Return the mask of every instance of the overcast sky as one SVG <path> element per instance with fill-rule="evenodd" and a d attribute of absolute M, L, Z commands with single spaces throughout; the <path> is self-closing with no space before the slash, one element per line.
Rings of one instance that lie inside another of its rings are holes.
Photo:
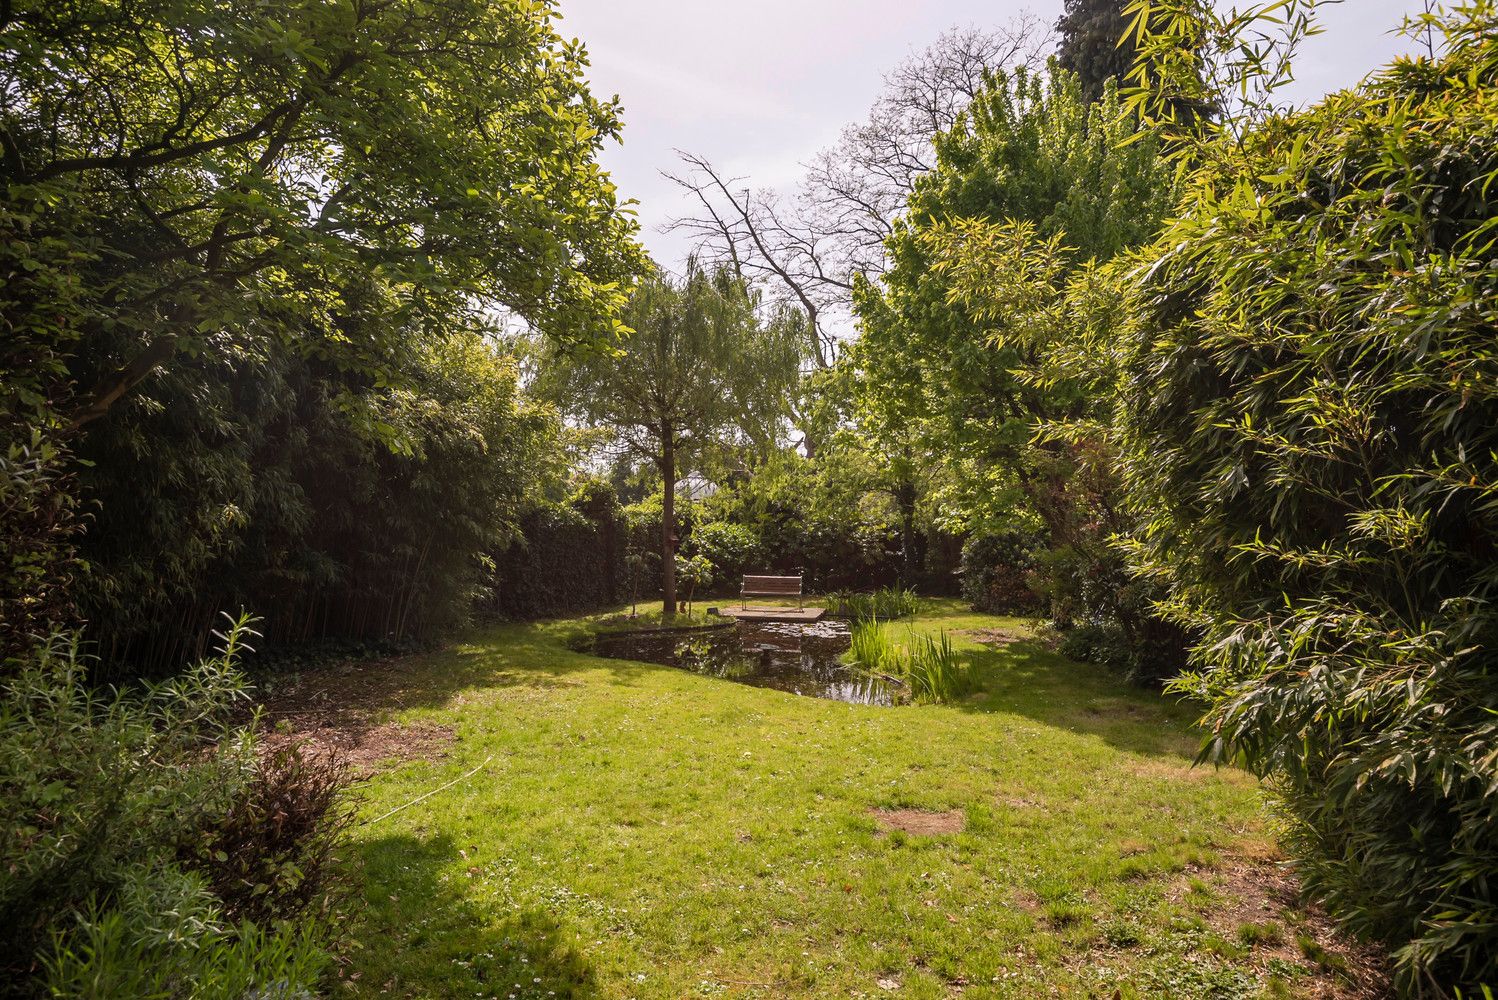
<path fill-rule="evenodd" d="M 607 149 L 603 157 L 624 197 L 637 199 L 644 243 L 660 263 L 675 269 L 688 249 L 680 238 L 657 231 L 663 222 L 689 208 L 659 171 L 674 168 L 677 147 L 703 155 L 730 173 L 745 175 L 755 187 L 792 187 L 802 174 L 800 164 L 833 141 L 844 126 L 862 118 L 877 95 L 885 72 L 953 26 L 1002 24 L 1024 9 L 1052 23 L 1059 14 L 1062 0 L 684 0 L 561 0 L 564 33 L 583 39 L 590 53 L 592 86 L 599 96 L 620 95 L 624 108 L 624 143 Z M 1350 0 L 1322 15 L 1327 33 L 1311 40 L 1297 66 L 1296 99 L 1311 98 L 1354 82 L 1411 43 L 1388 32 L 1422 4 L 1417 0 Z"/>

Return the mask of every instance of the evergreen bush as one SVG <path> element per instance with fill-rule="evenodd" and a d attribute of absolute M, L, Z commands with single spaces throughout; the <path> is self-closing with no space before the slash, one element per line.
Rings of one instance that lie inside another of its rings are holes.
<path fill-rule="evenodd" d="M 1127 351 L 1121 421 L 1129 492 L 1145 526 L 1133 553 L 1139 568 L 1167 584 L 1173 618 L 1202 634 L 1192 671 L 1177 686 L 1209 702 L 1210 757 L 1243 760 L 1281 791 L 1305 888 L 1355 931 L 1393 944 L 1404 990 L 1475 995 L 1498 984 L 1498 509 L 1498 14 L 1490 2 L 1454 8 L 1438 55 L 1406 60 L 1305 112 L 1269 120 L 1200 171 L 1182 212 L 1140 267 L 1140 324 Z"/>
<path fill-rule="evenodd" d="M 961 562 L 962 596 L 975 610 L 986 612 L 1025 613 L 1035 611 L 1040 604 L 1032 587 L 1031 577 L 1036 566 L 1036 553 L 1041 547 L 1040 539 L 1031 534 L 1020 532 L 976 534 L 963 544 Z"/>

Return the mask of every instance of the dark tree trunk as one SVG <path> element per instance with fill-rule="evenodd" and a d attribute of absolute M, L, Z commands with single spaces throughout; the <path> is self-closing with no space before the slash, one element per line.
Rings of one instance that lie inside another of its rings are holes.
<path fill-rule="evenodd" d="M 917 498 L 915 484 L 907 479 L 898 483 L 894 492 L 901 519 L 901 584 L 908 587 L 913 585 L 920 571 L 921 557 L 915 524 L 916 502 Z"/>
<path fill-rule="evenodd" d="M 673 429 L 667 427 L 663 429 L 661 460 L 661 470 L 663 478 L 663 497 L 661 534 L 663 621 L 670 621 L 676 612 L 675 545 L 675 529 L 674 490 L 676 478 L 676 467 Z"/>

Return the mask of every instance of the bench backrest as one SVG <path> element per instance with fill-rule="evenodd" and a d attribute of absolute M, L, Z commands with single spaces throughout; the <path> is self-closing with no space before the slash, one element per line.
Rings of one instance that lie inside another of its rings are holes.
<path fill-rule="evenodd" d="M 783 595 L 796 596 L 802 593 L 802 576 L 768 576 L 744 575 L 742 583 L 742 593 L 758 596 L 779 596 Z"/>

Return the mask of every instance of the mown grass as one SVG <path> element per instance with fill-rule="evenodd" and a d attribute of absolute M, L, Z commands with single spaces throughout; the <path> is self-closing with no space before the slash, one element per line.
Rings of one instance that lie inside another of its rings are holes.
<path fill-rule="evenodd" d="M 1261 954 L 1256 935 L 1212 927 L 1212 915 L 1233 903 L 1212 892 L 1197 899 L 1185 884 L 1267 852 L 1266 816 L 1257 784 L 1242 772 L 1192 768 L 1192 711 L 1029 645 L 983 648 L 962 635 L 968 629 L 1023 630 L 1019 622 L 963 613 L 953 603 L 924 602 L 916 632 L 948 631 L 977 674 L 982 690 L 957 704 L 876 708 L 809 699 L 646 664 L 596 659 L 567 648 L 587 624 L 579 621 L 493 627 L 446 652 L 396 662 L 405 690 L 397 718 L 450 726 L 457 737 L 444 760 L 401 763 L 374 776 L 364 812 L 375 817 L 488 761 L 477 775 L 357 833 L 367 906 L 354 927 L 344 992 L 356 996 L 677 998 L 684 997 L 970 996 L 1228 997 L 1297 994 L 1325 984 L 1310 964 Z M 966 829 L 944 837 L 880 832 L 871 809 L 963 810 Z"/>

